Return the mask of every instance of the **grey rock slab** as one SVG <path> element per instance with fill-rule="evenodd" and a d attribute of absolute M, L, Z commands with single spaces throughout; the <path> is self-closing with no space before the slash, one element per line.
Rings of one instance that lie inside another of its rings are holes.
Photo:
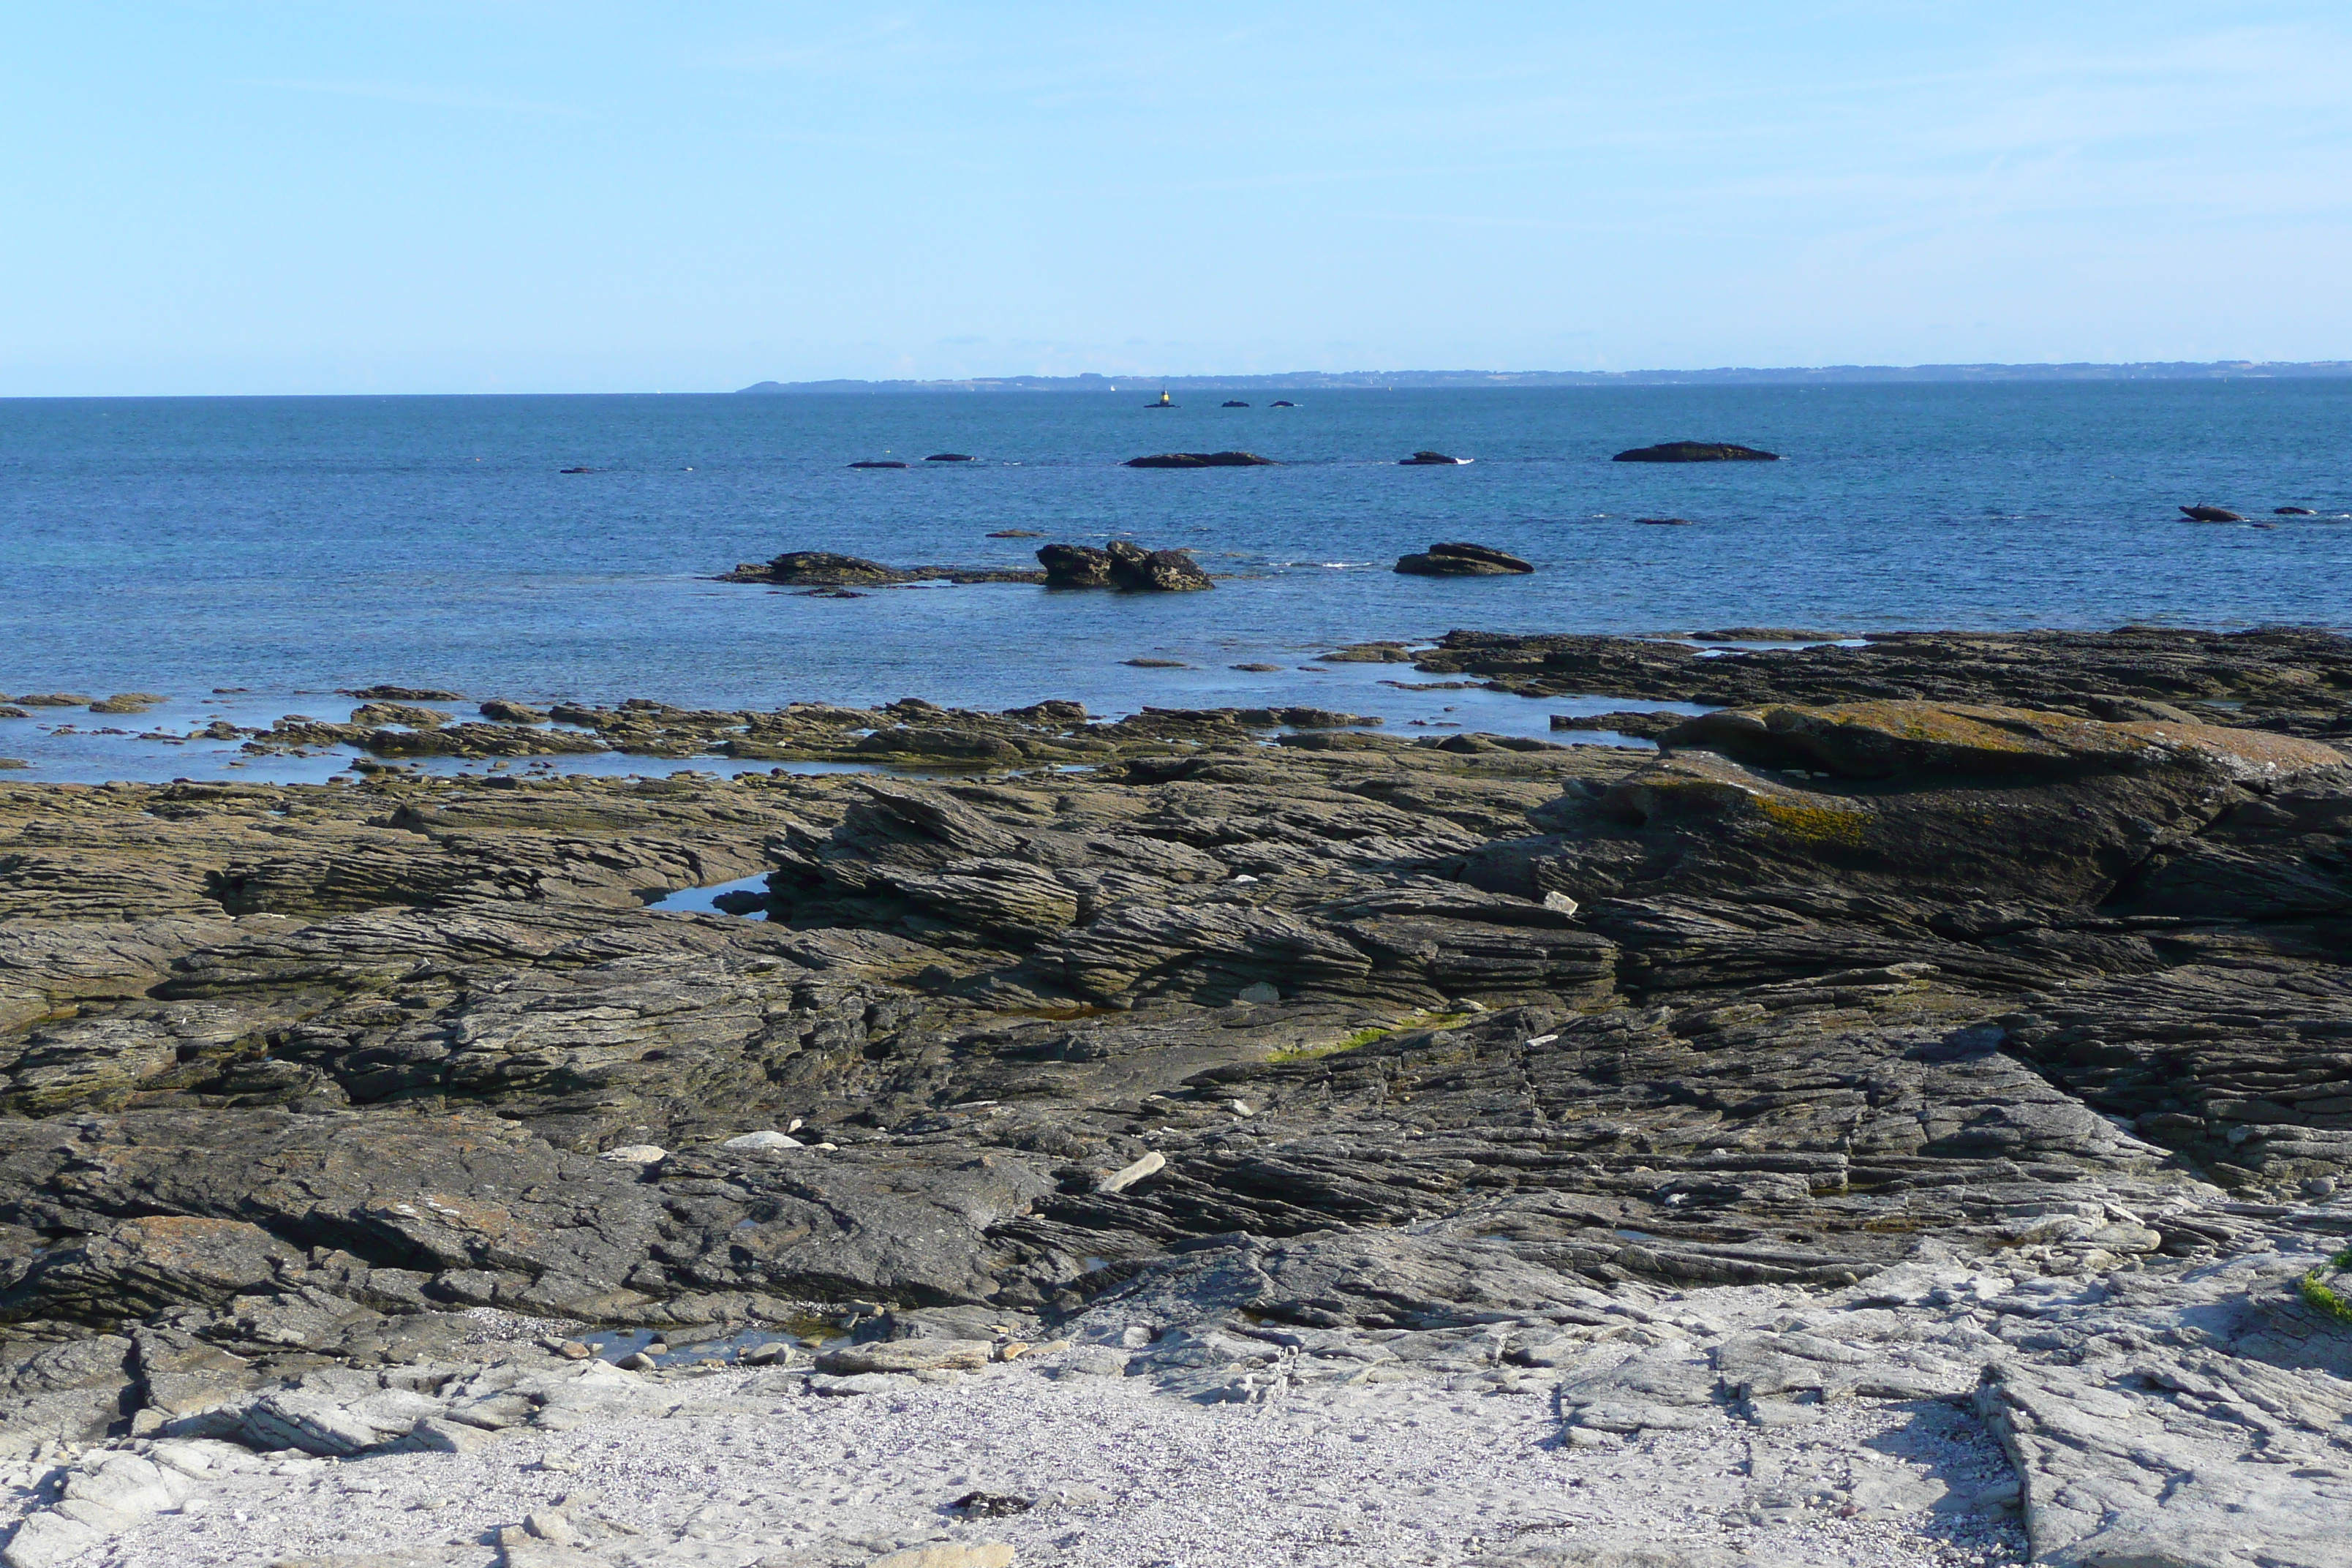
<path fill-rule="evenodd" d="M 972 1370 L 989 1364 L 994 1346 L 991 1341 L 923 1338 L 853 1344 L 826 1351 L 817 1357 L 815 1364 L 818 1373 L 831 1374 L 904 1373 L 929 1370 Z"/>

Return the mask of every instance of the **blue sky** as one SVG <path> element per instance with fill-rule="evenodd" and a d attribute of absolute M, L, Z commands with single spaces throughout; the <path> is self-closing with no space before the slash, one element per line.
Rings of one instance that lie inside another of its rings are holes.
<path fill-rule="evenodd" d="M 966 5 L 558 3 L 554 0 L 140 3 L 11 5 L 0 19 L 0 395 L 723 389 L 767 377 L 1255 372 L 1313 368 L 1622 368 L 1873 362 L 2352 357 L 2352 7 L 2336 4 L 1744 4 Z"/>

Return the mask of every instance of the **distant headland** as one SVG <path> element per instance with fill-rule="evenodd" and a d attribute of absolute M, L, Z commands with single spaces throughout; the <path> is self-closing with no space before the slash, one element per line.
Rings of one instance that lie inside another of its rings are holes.
<path fill-rule="evenodd" d="M 1068 376 L 1024 375 L 932 380 L 831 380 L 803 382 L 763 381 L 739 390 L 751 395 L 1041 392 L 1111 392 L 1126 386 L 1168 391 L 1399 389 L 1538 386 L 1800 384 L 2273 379 L 2352 377 L 2352 361 L 2290 362 L 2179 362 L 1885 365 L 1626 371 L 1490 371 L 1297 372 L 1259 375 L 1120 376 L 1090 373 Z"/>

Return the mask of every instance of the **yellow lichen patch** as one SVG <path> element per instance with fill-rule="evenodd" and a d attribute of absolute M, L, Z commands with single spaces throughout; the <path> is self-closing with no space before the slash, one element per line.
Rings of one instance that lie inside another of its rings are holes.
<path fill-rule="evenodd" d="M 1860 847 L 1864 843 L 1871 814 L 1809 802 L 1759 797 L 1755 801 L 1759 813 L 1786 837 L 1810 844 Z"/>
<path fill-rule="evenodd" d="M 1366 1027 L 1331 1043 L 1276 1051 L 1265 1059 L 1271 1065 L 1318 1059 L 1360 1048 L 1406 1030 L 1425 1028 L 1439 1029 L 1454 1026 L 1472 1016 L 1467 1013 L 1421 1013 L 1391 1025 Z"/>

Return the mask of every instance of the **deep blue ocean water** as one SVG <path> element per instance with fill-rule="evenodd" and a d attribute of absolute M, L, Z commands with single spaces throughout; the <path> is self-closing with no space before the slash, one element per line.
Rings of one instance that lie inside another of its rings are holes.
<path fill-rule="evenodd" d="M 386 681 L 526 700 L 649 697 L 699 706 L 929 699 L 986 708 L 1071 696 L 1105 713 L 1154 705 L 1305 701 L 1540 731 L 1548 707 L 1480 693 L 1409 694 L 1376 684 L 1403 669 L 1300 670 L 1303 658 L 1345 640 L 1431 638 L 1452 627 L 1654 633 L 1762 624 L 1843 634 L 1898 627 L 2352 623 L 2352 380 L 2198 383 L 1518 389 L 1293 394 L 1300 407 L 1224 409 L 1212 394 L 1154 411 L 1142 381 L 1111 395 L 686 395 L 0 401 L 0 691 L 162 691 L 175 701 L 142 721 L 52 711 L 0 724 L 0 754 L 33 758 L 38 777 L 203 772 L 196 752 L 55 738 L 42 725 L 129 726 L 210 716 L 214 688 L 247 688 L 223 705 L 237 716 L 343 712 L 324 692 Z M 790 548 L 833 549 L 898 563 L 1026 564 L 1038 542 L 986 537 L 1016 527 L 1081 543 L 1118 536 L 1191 549 L 1222 581 L 1212 594 L 1131 597 L 1008 585 L 913 588 L 837 601 L 707 581 L 708 574 Z M 1498 545 L 1537 563 L 1534 577 L 1447 581 L 1394 575 L 1393 558 L 1444 539 Z M 1780 463 L 1649 466 L 1609 462 L 1619 448 L 1680 437 L 1745 442 L 1783 453 Z M 1168 472 L 1120 467 L 1139 453 L 1231 447 L 1280 458 L 1279 468 Z M 2276 527 L 2190 524 L 2175 509 L 2203 500 Z M 1397 466 L 1423 447 L 1475 458 L 1458 468 Z M 1133 657 L 1183 659 L 1191 670 L 1129 668 Z M 951 449 L 982 460 L 926 467 L 925 455 Z M 878 458 L 910 460 L 904 471 L 847 468 Z M 2278 505 L 2311 506 L 2322 519 L 2272 518 Z M 1235 674 L 1235 662 L 1279 663 L 1280 675 Z"/>

